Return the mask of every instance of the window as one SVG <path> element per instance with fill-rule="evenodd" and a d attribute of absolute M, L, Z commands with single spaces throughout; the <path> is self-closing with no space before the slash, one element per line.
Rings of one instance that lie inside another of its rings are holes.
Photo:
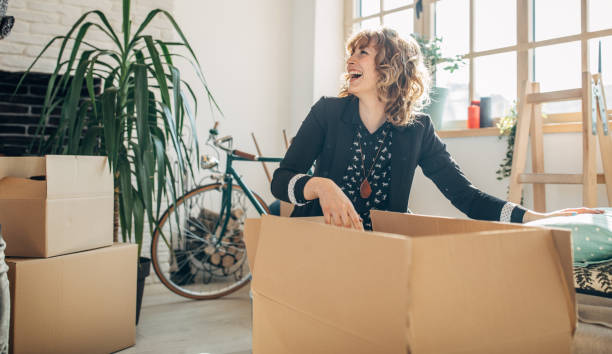
<path fill-rule="evenodd" d="M 414 14 L 414 5 L 412 0 L 354 0 L 353 6 L 352 28 L 354 33 L 362 29 L 375 28 L 382 25 L 395 29 L 401 37 L 409 36 L 414 31 L 414 22 L 413 18 Z"/>
<path fill-rule="evenodd" d="M 580 18 L 581 7 L 580 0 L 565 0 L 561 1 L 555 0 L 535 0 L 533 6 L 533 13 L 535 18 L 534 25 L 535 41 L 539 41 L 571 35 L 579 34 L 581 25 Z"/>
<path fill-rule="evenodd" d="M 516 34 L 516 0 L 497 0 L 493 1 L 487 0 L 473 0 L 474 8 L 474 14 L 472 30 L 474 37 L 474 50 L 477 52 L 512 46 L 516 45 L 517 41 Z M 442 0 L 441 3 L 446 2 L 452 2 L 455 0 Z"/>
<path fill-rule="evenodd" d="M 486 95 L 492 97 L 492 113 L 494 117 L 500 117 L 507 112 L 522 90 L 526 80 L 540 82 L 540 91 L 554 91 L 582 87 L 582 72 L 586 70 L 596 74 L 603 65 L 602 75 L 607 103 L 612 102 L 612 23 L 609 16 L 612 11 L 612 0 L 437 0 L 423 1 L 422 13 L 416 14 L 419 2 L 415 0 L 346 0 L 353 12 L 349 28 L 355 31 L 365 27 L 389 26 L 395 29 L 404 37 L 413 32 L 421 33 L 427 37 L 443 37 L 441 48 L 444 56 L 464 55 L 466 64 L 452 74 L 438 67 L 436 80 L 437 85 L 450 88 L 444 119 L 448 126 L 462 127 L 460 121 L 466 120 L 468 103 Z M 575 112 L 571 119 L 580 120 L 581 103 L 576 101 L 543 104 L 543 112 L 554 118 L 554 114 Z M 582 58 L 589 58 L 588 63 L 582 63 Z M 587 24 L 582 26 L 583 17 Z M 580 15 L 585 10 L 585 16 Z"/>
<path fill-rule="evenodd" d="M 453 57 L 456 55 L 463 55 L 469 52 L 469 0 L 453 0 L 449 1 L 440 1 L 435 4 L 435 21 L 436 25 L 434 27 L 436 36 L 442 37 L 441 48 L 442 54 L 446 57 Z M 445 121 L 449 121 L 466 120 L 466 102 L 470 102 L 469 93 L 469 64 L 466 60 L 466 65 L 461 66 L 459 69 L 451 73 L 442 69 L 443 65 L 439 65 L 437 69 L 436 82 L 438 86 L 449 88 L 449 93 L 443 117 Z"/>

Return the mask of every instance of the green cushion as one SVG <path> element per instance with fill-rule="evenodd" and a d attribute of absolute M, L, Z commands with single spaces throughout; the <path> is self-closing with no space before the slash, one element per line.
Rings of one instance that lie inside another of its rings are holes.
<path fill-rule="evenodd" d="M 612 260 L 612 208 L 597 208 L 605 211 L 604 214 L 580 214 L 572 216 L 555 217 L 542 219 L 527 223 L 528 225 L 558 227 L 568 229 L 572 231 L 572 243 L 574 259 L 574 266 L 585 266 Z"/>

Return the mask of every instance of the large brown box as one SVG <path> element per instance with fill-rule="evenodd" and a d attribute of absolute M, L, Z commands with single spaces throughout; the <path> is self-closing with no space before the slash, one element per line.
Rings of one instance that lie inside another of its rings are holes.
<path fill-rule="evenodd" d="M 576 322 L 575 298 L 572 280 L 572 260 L 569 231 L 508 224 L 372 211 L 374 232 L 351 230 L 312 221 L 266 216 L 261 219 L 248 219 L 245 231 L 249 260 L 253 276 L 253 354 L 433 353 L 569 353 Z"/>
<path fill-rule="evenodd" d="M 21 258 L 8 258 L 11 304 L 10 349 L 12 353 L 85 353 L 92 354 L 113 352 L 135 344 L 136 279 L 137 265 L 137 244 L 117 244 L 90 251 L 43 259 Z"/>
<path fill-rule="evenodd" d="M 0 157 L 0 222 L 7 245 L 5 252 L 6 256 L 23 257 L 48 257 L 112 245 L 113 209 L 113 181 L 106 157 L 92 156 L 67 156 L 49 155 L 44 157 Z M 44 180 L 30 179 L 37 176 L 45 176 Z"/>

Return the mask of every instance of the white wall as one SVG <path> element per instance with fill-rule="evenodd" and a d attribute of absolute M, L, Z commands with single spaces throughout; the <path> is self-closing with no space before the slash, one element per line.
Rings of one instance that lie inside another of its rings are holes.
<path fill-rule="evenodd" d="M 287 135 L 294 136 L 301 123 L 309 111 L 311 106 L 322 96 L 336 96 L 339 90 L 341 75 L 344 69 L 344 48 L 343 27 L 342 20 L 344 8 L 343 0 L 293 0 L 293 36 L 291 86 L 292 98 L 290 123 Z"/>
<path fill-rule="evenodd" d="M 291 63 L 292 67 L 291 72 L 291 114 L 287 121 L 287 134 L 289 139 L 294 136 L 302 121 L 309 111 L 309 109 L 315 99 L 313 95 L 314 79 L 314 63 L 315 57 L 314 53 L 315 43 L 315 0 L 293 0 L 292 27 L 292 54 Z"/>
<path fill-rule="evenodd" d="M 343 19 L 344 13 L 344 7 L 343 0 L 317 0 L 315 10 L 315 23 L 314 30 L 315 36 L 314 59 L 313 97 L 316 102 L 321 96 L 337 96 L 341 82 L 341 76 L 344 70 L 344 52 L 343 23 L 337 19 Z"/>
<path fill-rule="evenodd" d="M 236 148 L 255 153 L 255 148 L 250 133 L 255 133 L 263 154 L 279 156 L 284 152 L 282 140 L 282 128 L 289 128 L 291 112 L 292 92 L 291 80 L 292 74 L 292 2 L 281 0 L 261 0 L 257 1 L 235 0 L 216 1 L 183 0 L 175 2 L 175 14 L 201 63 L 208 84 L 225 116 L 221 119 L 220 135 L 234 135 Z M 235 166 L 245 178 L 249 186 L 259 193 L 268 203 L 272 200 L 268 181 L 260 164 L 250 163 L 239 163 Z M 200 87 L 198 94 L 201 106 L 198 118 L 198 127 L 201 144 L 206 140 L 208 130 L 212 125 L 212 120 L 203 91 Z M 185 79 L 195 83 L 196 79 L 188 65 L 181 65 Z M 270 165 L 270 173 L 277 165 Z"/>

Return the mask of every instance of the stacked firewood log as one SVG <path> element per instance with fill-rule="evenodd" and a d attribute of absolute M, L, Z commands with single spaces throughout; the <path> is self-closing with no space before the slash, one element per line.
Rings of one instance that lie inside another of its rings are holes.
<path fill-rule="evenodd" d="M 222 269 L 225 276 L 230 274 L 236 270 L 231 268 L 236 264 L 244 262 L 244 258 L 246 254 L 242 228 L 242 220 L 244 215 L 244 211 L 240 209 L 235 209 L 231 211 L 226 233 L 221 242 L 214 242 L 216 235 L 207 232 L 203 237 L 208 243 L 204 250 L 210 264 Z M 202 224 L 208 230 L 212 230 L 219 218 L 219 214 L 204 208 L 198 218 L 198 222 Z"/>

